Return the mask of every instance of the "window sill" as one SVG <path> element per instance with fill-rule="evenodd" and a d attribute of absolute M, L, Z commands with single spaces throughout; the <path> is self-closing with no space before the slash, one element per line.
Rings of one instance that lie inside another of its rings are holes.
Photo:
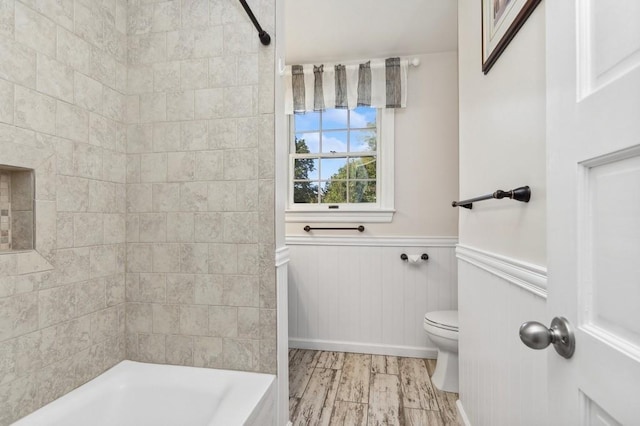
<path fill-rule="evenodd" d="M 309 222 L 332 223 L 388 223 L 392 222 L 393 216 L 396 210 L 389 210 L 351 211 L 313 211 L 285 210 L 285 222 Z"/>

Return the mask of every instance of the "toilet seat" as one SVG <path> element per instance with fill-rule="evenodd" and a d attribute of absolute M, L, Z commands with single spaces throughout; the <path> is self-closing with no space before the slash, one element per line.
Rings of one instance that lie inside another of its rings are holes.
<path fill-rule="evenodd" d="M 424 319 L 425 327 L 426 325 L 444 330 L 458 332 L 458 311 L 450 310 L 448 311 L 439 311 L 429 312 L 425 314 Z"/>

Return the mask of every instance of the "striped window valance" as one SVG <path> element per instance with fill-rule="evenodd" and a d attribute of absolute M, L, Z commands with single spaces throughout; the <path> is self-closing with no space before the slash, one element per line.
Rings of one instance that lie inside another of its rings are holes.
<path fill-rule="evenodd" d="M 408 61 L 397 58 L 389 58 L 385 60 L 371 60 L 361 64 L 345 65 L 338 64 L 302 65 L 293 65 L 285 69 L 285 114 L 301 113 L 312 111 L 320 111 L 333 108 L 351 109 L 361 106 L 369 106 L 377 108 L 399 108 L 406 107 Z"/>

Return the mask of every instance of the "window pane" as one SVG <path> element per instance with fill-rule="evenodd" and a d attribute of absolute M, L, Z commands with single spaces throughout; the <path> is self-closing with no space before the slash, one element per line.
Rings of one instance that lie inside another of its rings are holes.
<path fill-rule="evenodd" d="M 293 186 L 294 190 L 294 203 L 318 203 L 318 182 L 294 182 Z"/>
<path fill-rule="evenodd" d="M 319 133 L 313 132 L 314 133 L 295 134 L 295 141 L 296 153 L 319 153 Z"/>
<path fill-rule="evenodd" d="M 350 158 L 349 163 L 349 179 L 376 179 L 376 157 L 366 156 L 368 157 L 354 157 Z"/>
<path fill-rule="evenodd" d="M 315 180 L 319 178 L 318 173 L 318 159 L 308 158 L 310 159 L 294 159 L 294 179 L 311 180 Z"/>
<path fill-rule="evenodd" d="M 348 109 L 330 109 L 325 111 L 322 115 L 322 125 L 323 129 L 348 129 Z"/>
<path fill-rule="evenodd" d="M 377 114 L 377 110 L 375 108 L 367 107 L 359 107 L 351 111 L 350 118 L 350 128 L 367 128 L 376 127 Z"/>
<path fill-rule="evenodd" d="M 376 138 L 376 130 L 357 130 L 351 132 L 350 136 L 350 152 L 366 152 L 371 151 L 375 152 L 377 143 Z"/>
<path fill-rule="evenodd" d="M 324 158 L 320 160 L 321 172 L 320 180 L 339 179 L 346 179 L 346 172 L 347 158 L 330 158 L 328 159 Z"/>
<path fill-rule="evenodd" d="M 342 180 L 331 180 L 324 183 L 321 192 L 321 203 L 345 203 L 347 199 L 347 182 Z"/>
<path fill-rule="evenodd" d="M 330 132 L 323 132 L 322 139 L 322 153 L 338 153 L 347 152 L 347 132 L 341 131 L 332 131 Z"/>
<path fill-rule="evenodd" d="M 294 114 L 294 124 L 296 132 L 308 131 L 319 130 L 320 126 L 320 112 L 308 112 L 303 114 Z"/>
<path fill-rule="evenodd" d="M 376 203 L 376 181 L 349 181 L 349 203 Z"/>

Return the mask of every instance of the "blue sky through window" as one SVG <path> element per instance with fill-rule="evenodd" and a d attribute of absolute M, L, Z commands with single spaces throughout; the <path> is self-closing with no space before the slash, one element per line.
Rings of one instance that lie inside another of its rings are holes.
<path fill-rule="evenodd" d="M 322 113 L 322 153 L 337 152 L 356 152 L 369 150 L 364 138 L 369 135 L 369 131 L 352 131 L 351 136 L 351 147 L 349 151 L 347 141 L 348 133 L 344 130 L 348 128 L 353 129 L 376 128 L 377 109 L 368 107 L 359 107 L 352 110 L 340 109 L 329 109 Z M 309 112 L 307 113 L 294 115 L 294 124 L 297 139 L 304 139 L 310 153 L 320 153 L 320 112 Z M 337 173 L 340 167 L 344 166 L 344 161 L 332 161 L 322 160 L 321 179 L 326 179 Z M 316 179 L 318 170 L 316 169 L 309 178 Z M 350 112 L 349 122 L 347 116 Z"/>

